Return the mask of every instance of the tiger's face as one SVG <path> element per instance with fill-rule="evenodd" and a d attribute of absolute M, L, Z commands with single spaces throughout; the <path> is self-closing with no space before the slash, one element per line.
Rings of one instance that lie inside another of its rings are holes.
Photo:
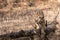
<path fill-rule="evenodd" d="M 41 21 L 44 17 L 44 15 L 42 11 L 38 11 L 35 16 L 35 20 L 37 21 Z"/>
<path fill-rule="evenodd" d="M 37 13 L 36 11 L 35 17 L 35 21 L 37 26 L 34 28 L 39 29 L 39 25 L 41 21 L 42 21 L 44 16 L 42 11 L 38 11 Z"/>

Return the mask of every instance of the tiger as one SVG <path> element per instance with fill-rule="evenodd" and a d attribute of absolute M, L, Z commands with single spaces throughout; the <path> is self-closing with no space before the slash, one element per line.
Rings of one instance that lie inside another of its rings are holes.
<path fill-rule="evenodd" d="M 37 10 L 35 17 L 36 19 L 35 18 L 36 26 L 35 28 L 37 29 L 41 29 L 41 32 L 44 33 L 45 33 L 44 30 L 45 26 L 45 22 L 44 15 L 42 10 Z M 38 26 L 38 27 L 37 28 L 37 26 Z"/>

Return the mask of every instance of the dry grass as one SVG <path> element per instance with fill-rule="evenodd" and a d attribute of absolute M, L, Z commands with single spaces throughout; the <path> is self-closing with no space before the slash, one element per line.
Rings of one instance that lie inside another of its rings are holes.
<path fill-rule="evenodd" d="M 35 17 L 36 14 L 37 14 L 38 9 L 40 11 L 40 8 L 44 12 L 44 16 L 46 21 L 47 20 L 48 23 L 51 23 L 54 19 L 58 12 L 58 7 L 60 4 L 58 4 L 57 0 L 0 0 L 0 36 L 1 34 L 6 34 L 6 33 L 17 32 L 21 30 L 31 30 L 31 29 L 34 29 L 35 26 L 35 19 L 39 17 Z M 60 31 L 60 14 L 58 16 L 57 19 L 56 19 L 59 24 L 55 26 L 59 29 L 56 32 L 57 35 L 60 35 L 60 32 L 59 32 Z M 58 39 L 57 39 L 57 36 L 52 36 L 52 38 L 50 38 L 52 40 L 53 39 L 53 40 L 59 40 L 59 36 Z M 18 40 L 20 40 L 20 38 L 17 38 L 17 39 L 11 39 L 11 40 L 17 40 L 18 39 Z M 4 38 L 0 40 L 5 40 Z M 7 38 L 6 40 L 8 40 Z M 60 8 L 59 8 L 60 11 Z M 9 39 L 10 40 L 10 38 Z M 35 40 L 37 39 L 37 38 Z M 60 12 L 59 12 L 60 13 Z"/>
<path fill-rule="evenodd" d="M 27 27 L 26 29 L 28 28 L 27 26 L 28 26 L 28 25 L 24 25 L 24 22 L 25 22 L 25 24 L 28 24 L 30 21 L 27 20 L 30 20 L 34 18 L 31 18 L 31 15 L 34 15 L 34 12 L 30 15 L 28 12 L 26 17 L 24 15 L 25 15 L 24 13 L 26 13 L 26 11 L 30 10 L 30 9 L 42 9 L 44 13 L 45 17 L 46 20 L 48 20 L 48 22 L 50 22 L 53 21 L 54 17 L 56 16 L 58 9 L 57 9 L 58 7 L 57 7 L 58 4 L 57 4 L 57 0 L 52 0 L 52 1 L 51 0 L 5 0 L 5 1 L 0 0 L 0 15 L 1 15 L 1 17 L 5 17 L 0 19 L 1 20 L 1 23 L 0 23 L 0 29 L 1 31 L 0 31 L 0 34 L 9 33 L 12 32 L 12 30 L 17 31 L 20 30 L 20 28 L 19 27 L 22 27 L 21 29 L 23 29 L 23 27 L 25 28 L 25 26 Z M 35 4 L 32 6 L 30 7 L 28 3 L 30 3 L 30 1 Z M 29 27 L 31 27 L 29 29 L 34 28 L 32 27 L 33 22 L 29 24 Z M 59 23 L 60 23 L 59 21 L 60 21 L 60 19 L 59 18 L 57 19 Z M 22 26 L 20 26 L 20 23 L 21 25 L 24 25 L 24 26 L 22 27 Z M 23 16 L 21 16 L 21 12 Z M 7 18 L 9 19 L 7 20 Z M 1 19 L 3 19 L 2 21 Z M 21 22 L 23 22 L 23 24 Z M 28 10 L 25 10 L 28 9 Z M 28 17 L 29 14 L 29 17 Z M 49 8 L 51 8 L 49 9 Z M 29 18 L 30 17 L 30 19 Z M 25 20 L 25 19 L 27 19 Z M 17 22 L 19 22 L 17 23 Z M 11 31 L 9 32 L 9 31 Z M 23 14 L 24 14 L 24 15 Z M 52 14 L 52 15 L 51 15 Z M 18 17 L 19 16 L 19 17 Z M 33 17 L 33 16 L 32 16 Z M 60 17 L 60 16 L 59 17 Z M 11 17 L 11 18 L 10 17 Z M 25 17 L 25 18 L 24 18 Z M 28 17 L 28 18 L 27 17 Z M 6 21 L 7 20 L 7 21 Z M 8 22 L 9 21 L 9 22 Z M 24 22 L 23 22 L 24 21 Z M 60 25 L 60 24 L 59 24 Z"/>

